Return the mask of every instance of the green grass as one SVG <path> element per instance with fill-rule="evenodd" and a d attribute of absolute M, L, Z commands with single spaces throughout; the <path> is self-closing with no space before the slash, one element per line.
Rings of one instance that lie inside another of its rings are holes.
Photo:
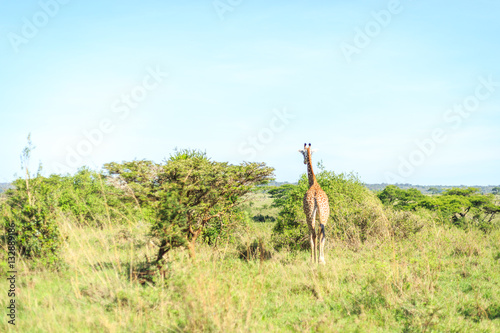
<path fill-rule="evenodd" d="M 251 216 L 255 216 L 260 214 L 266 216 L 267 215 L 271 216 L 275 218 L 278 216 L 279 209 L 275 207 L 272 207 L 273 199 L 266 193 L 250 193 L 247 198 L 248 201 L 242 205 L 242 208 L 247 210 Z"/>
<path fill-rule="evenodd" d="M 338 241 L 328 239 L 325 266 L 311 265 L 309 252 L 273 252 L 270 260 L 243 260 L 239 258 L 238 244 L 224 244 L 216 248 L 199 245 L 196 260 L 191 260 L 185 250 L 180 249 L 170 253 L 163 277 L 158 276 L 156 284 L 141 284 L 134 272 L 149 258 L 154 258 L 157 248 L 147 236 L 148 226 L 139 222 L 126 226 L 107 225 L 103 229 L 76 227 L 70 220 L 61 220 L 61 230 L 69 238 L 63 252 L 67 268 L 59 272 L 29 269 L 28 265 L 18 264 L 17 297 L 17 322 L 14 330 L 4 318 L 0 325 L 0 331 L 37 332 L 283 332 L 291 331 L 306 332 L 491 332 L 500 331 L 500 230 L 487 235 L 480 232 L 429 226 L 402 242 L 366 243 L 355 250 Z M 272 223 L 254 223 L 248 230 L 239 234 L 239 243 L 247 244 L 260 237 L 268 249 Z"/>

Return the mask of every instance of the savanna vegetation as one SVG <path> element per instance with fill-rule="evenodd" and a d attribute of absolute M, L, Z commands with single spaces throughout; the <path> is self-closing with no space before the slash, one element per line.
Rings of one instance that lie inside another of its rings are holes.
<path fill-rule="evenodd" d="M 326 265 L 311 265 L 302 199 L 309 183 L 303 174 L 296 185 L 264 186 L 273 176 L 273 169 L 262 163 L 244 163 L 237 165 L 214 161 L 200 151 L 180 150 L 161 163 L 142 160 L 105 164 L 101 172 L 83 168 L 75 174 L 43 176 L 42 168 L 33 175 L 26 167 L 25 177 L 16 180 L 0 199 L 3 247 L 7 249 L 8 230 L 14 224 L 18 251 L 16 299 L 17 315 L 15 328 L 4 319 L 0 325 L 2 331 L 42 332 L 280 332 L 284 331 L 365 332 L 494 332 L 500 330 L 500 212 L 498 196 L 481 194 L 475 189 L 451 189 L 431 195 L 390 186 L 376 193 L 368 190 L 355 174 L 338 174 L 321 168 L 315 175 L 330 199 L 331 216 L 327 225 Z M 0 270 L 4 281 L 9 271 L 4 250 Z M 23 155 L 26 166 L 32 147 L 28 146 Z"/>

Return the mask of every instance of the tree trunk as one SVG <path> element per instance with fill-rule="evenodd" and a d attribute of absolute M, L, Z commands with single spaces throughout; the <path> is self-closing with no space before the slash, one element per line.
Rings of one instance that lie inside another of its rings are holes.
<path fill-rule="evenodd" d="M 167 242 L 166 240 L 162 240 L 161 243 L 158 254 L 156 261 L 156 263 L 160 263 L 159 262 L 163 257 L 170 249 L 171 248 L 167 248 Z"/>
<path fill-rule="evenodd" d="M 195 259 L 196 255 L 195 250 L 195 245 L 194 241 L 188 243 L 189 255 L 191 259 Z"/>
<path fill-rule="evenodd" d="M 195 250 L 195 243 L 198 237 L 201 233 L 202 229 L 201 228 L 195 231 L 194 231 L 192 239 L 188 243 L 189 254 L 191 259 L 195 259 L 196 255 Z"/>

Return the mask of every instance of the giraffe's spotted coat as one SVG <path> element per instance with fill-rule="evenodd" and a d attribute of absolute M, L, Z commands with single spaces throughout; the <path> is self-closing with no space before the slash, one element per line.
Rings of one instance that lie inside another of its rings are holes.
<path fill-rule="evenodd" d="M 311 251 L 312 262 L 316 262 L 317 258 L 316 248 L 317 243 L 316 222 L 316 217 L 318 217 L 320 222 L 319 261 L 320 263 L 324 263 L 324 243 L 325 239 L 324 226 L 326 225 L 330 212 L 328 197 L 317 182 L 313 171 L 311 157 L 312 152 L 311 152 L 310 143 L 308 148 L 304 144 L 304 149 L 299 151 L 304 155 L 304 162 L 307 166 L 309 185 L 309 190 L 305 193 L 303 201 L 303 207 L 310 233 Z"/>

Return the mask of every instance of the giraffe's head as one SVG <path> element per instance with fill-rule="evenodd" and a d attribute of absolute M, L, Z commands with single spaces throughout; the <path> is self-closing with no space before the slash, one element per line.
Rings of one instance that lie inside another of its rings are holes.
<path fill-rule="evenodd" d="M 309 159 L 312 154 L 312 153 L 316 151 L 316 149 L 311 149 L 311 145 L 310 142 L 308 148 L 306 143 L 304 143 L 304 149 L 298 151 L 301 152 L 304 158 L 304 164 L 307 164 L 309 161 Z"/>

